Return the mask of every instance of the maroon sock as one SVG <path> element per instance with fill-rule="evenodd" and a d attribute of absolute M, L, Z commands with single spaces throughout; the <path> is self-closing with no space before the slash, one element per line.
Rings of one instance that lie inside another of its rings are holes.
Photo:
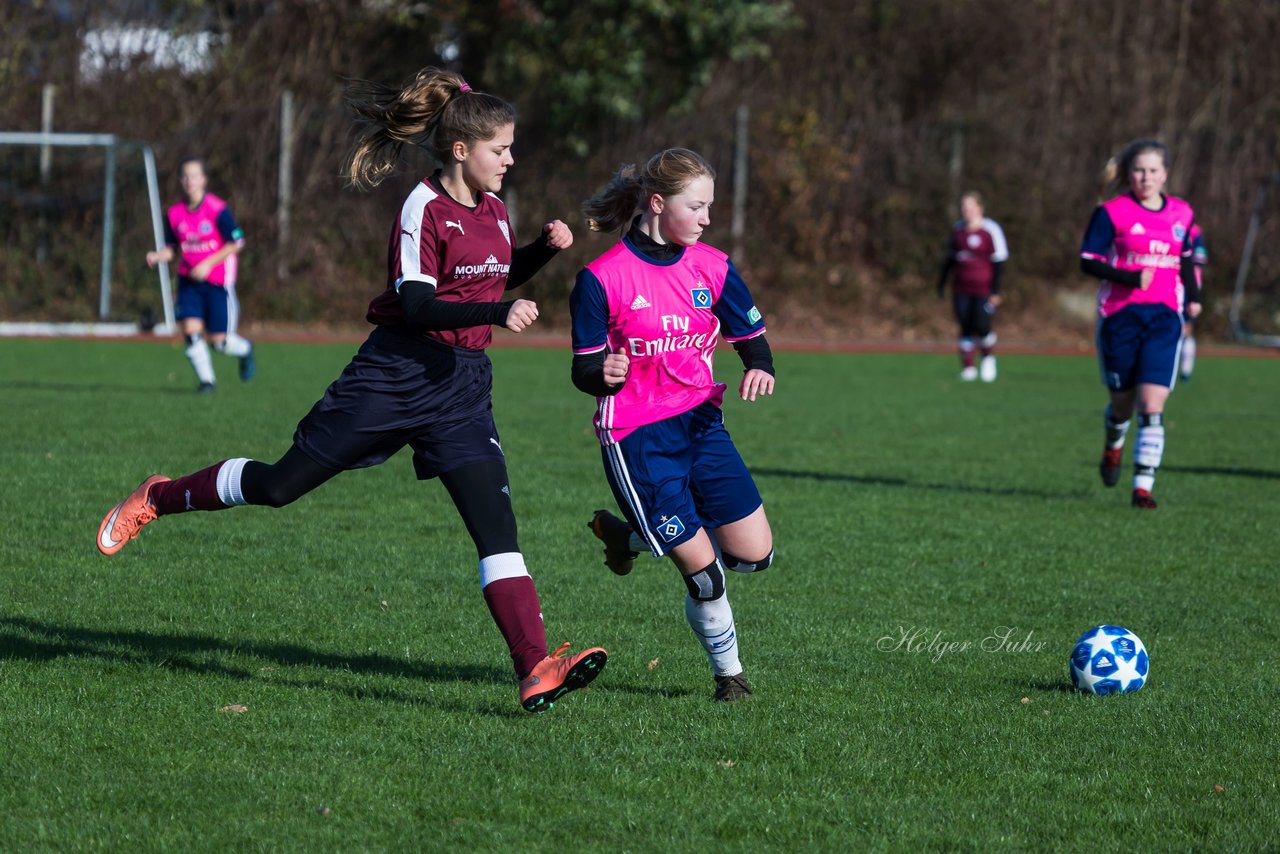
<path fill-rule="evenodd" d="M 492 616 L 509 647 L 516 674 L 521 679 L 525 678 L 539 661 L 547 656 L 546 634 L 539 601 L 533 581 L 528 575 L 494 580 L 483 588 L 482 593 Z"/>
<path fill-rule="evenodd" d="M 196 510 L 222 510 L 229 506 L 222 502 L 217 493 L 217 474 L 226 459 L 209 467 L 189 475 L 153 486 L 150 491 L 150 498 L 155 507 L 159 516 Z"/>
<path fill-rule="evenodd" d="M 962 367 L 975 367 L 975 351 L 971 349 L 967 350 L 961 350 Z"/>

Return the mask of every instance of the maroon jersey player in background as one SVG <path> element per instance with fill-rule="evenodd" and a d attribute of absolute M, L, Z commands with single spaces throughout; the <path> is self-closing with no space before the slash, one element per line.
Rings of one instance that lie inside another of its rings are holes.
<path fill-rule="evenodd" d="M 1003 266 L 1008 257 L 1008 249 L 1004 234 L 999 224 L 984 215 L 982 197 L 971 190 L 960 197 L 961 219 L 953 225 L 937 288 L 939 299 L 943 296 L 948 277 L 954 269 L 953 292 L 953 308 L 959 327 L 958 349 L 962 365 L 961 380 L 971 381 L 979 377 L 986 382 L 993 382 L 998 376 L 994 351 L 997 336 L 991 328 L 995 312 L 1001 301 L 1000 283 Z M 980 371 L 975 363 L 977 347 L 981 349 Z"/>

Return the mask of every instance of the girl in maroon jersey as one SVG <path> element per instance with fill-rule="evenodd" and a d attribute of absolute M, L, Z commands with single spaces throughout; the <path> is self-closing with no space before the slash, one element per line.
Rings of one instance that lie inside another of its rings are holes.
<path fill-rule="evenodd" d="M 982 197 L 972 190 L 960 197 L 961 219 L 953 225 L 937 288 L 939 299 L 943 296 L 948 277 L 954 269 L 953 292 L 953 308 L 959 327 L 958 348 L 962 365 L 961 380 L 971 381 L 979 377 L 986 382 L 993 382 L 998 376 L 994 351 L 997 336 L 992 330 L 994 314 L 1001 301 L 1000 283 L 1003 266 L 1008 257 L 1008 249 L 1004 234 L 999 224 L 984 215 Z M 982 356 L 979 369 L 974 351 L 979 348 Z"/>
<path fill-rule="evenodd" d="M 515 249 L 511 223 L 497 194 L 513 161 L 514 107 L 497 97 L 475 91 L 458 74 L 427 67 L 400 88 L 358 81 L 349 89 L 349 102 L 361 119 L 361 132 L 348 160 L 347 177 L 358 189 L 375 186 L 395 170 L 404 143 L 426 147 L 441 167 L 417 185 L 404 202 L 390 231 L 387 288 L 371 302 L 367 318 L 376 326 L 349 365 L 296 428 L 292 447 L 273 465 L 238 457 L 175 480 L 152 475 L 102 520 L 97 545 L 104 554 L 114 554 L 157 516 L 249 504 L 283 507 L 343 471 L 380 464 L 407 445 L 413 449 L 413 463 L 418 479 L 441 478 L 478 550 L 481 592 L 508 646 L 520 685 L 520 704 L 529 711 L 542 712 L 564 693 L 587 685 L 606 663 L 606 651 L 597 647 L 569 656 L 567 642 L 549 657 L 539 599 L 519 548 L 504 456 L 491 410 L 491 364 L 485 353 L 494 324 L 520 333 L 538 318 L 537 304 L 525 299 L 502 301 L 503 292 L 523 284 L 560 250 L 572 244 L 571 230 L 559 219 L 546 224 L 535 242 Z"/>

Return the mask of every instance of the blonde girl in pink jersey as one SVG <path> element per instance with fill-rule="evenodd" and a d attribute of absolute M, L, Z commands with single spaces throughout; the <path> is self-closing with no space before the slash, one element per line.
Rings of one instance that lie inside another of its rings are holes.
<path fill-rule="evenodd" d="M 1097 341 L 1103 381 L 1109 391 L 1109 402 L 1104 414 L 1105 440 L 1099 472 L 1104 485 L 1112 488 L 1119 480 L 1122 453 L 1131 418 L 1137 413 L 1138 424 L 1131 505 L 1140 509 L 1156 509 L 1152 491 L 1165 446 L 1163 412 L 1177 375 L 1182 331 L 1182 311 L 1195 318 L 1200 308 L 1191 234 L 1194 227 L 1194 211 L 1186 201 L 1165 194 L 1169 159 L 1167 148 L 1157 140 L 1143 139 L 1131 143 L 1109 163 L 1104 176 L 1104 196 L 1123 188 L 1128 191 L 1102 202 L 1094 211 L 1081 247 L 1081 271 L 1099 279 Z"/>
<path fill-rule="evenodd" d="M 571 298 L 574 386 L 596 398 L 595 425 L 606 477 L 626 521 L 600 509 L 588 525 L 605 546 L 605 564 L 618 575 L 628 574 L 639 551 L 670 555 L 686 588 L 685 616 L 713 668 L 716 701 L 737 701 L 753 693 L 739 658 L 735 623 L 726 590 L 725 568 L 747 573 L 766 569 L 774 559 L 772 534 L 758 490 L 724 426 L 720 405 L 727 386 L 713 379 L 713 355 L 720 335 L 735 346 L 745 368 L 737 393 L 750 402 L 774 392 L 774 371 L 763 320 L 735 266 L 724 253 L 700 242 L 714 199 L 714 170 L 699 154 L 686 149 L 668 149 L 652 157 L 642 168 L 625 167 L 583 207 L 593 231 L 625 232 L 620 241 L 580 271 Z"/>
<path fill-rule="evenodd" d="M 239 303 L 236 293 L 238 257 L 244 246 L 244 236 L 229 207 L 222 199 L 207 191 L 208 180 L 203 159 L 189 156 L 179 164 L 180 181 L 186 200 L 168 208 L 164 225 L 166 245 L 145 255 L 148 266 L 178 260 L 177 312 L 186 344 L 186 354 L 198 379 L 197 392 L 210 393 L 215 389 L 216 378 L 209 350 L 209 344 L 218 352 L 238 358 L 240 379 L 247 382 L 255 374 L 256 362 L 252 342 L 238 334 Z"/>

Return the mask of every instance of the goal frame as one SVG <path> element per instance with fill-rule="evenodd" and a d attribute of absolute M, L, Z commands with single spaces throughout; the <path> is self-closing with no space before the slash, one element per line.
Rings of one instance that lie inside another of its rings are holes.
<path fill-rule="evenodd" d="M 1244 325 L 1240 317 L 1246 284 L 1259 228 L 1270 192 L 1275 188 L 1280 187 L 1280 172 L 1260 179 L 1241 254 L 1229 314 L 1229 322 L 1233 337 L 1237 340 L 1250 345 L 1280 348 L 1280 335 L 1259 335 L 1251 333 Z"/>
<path fill-rule="evenodd" d="M 103 218 L 98 305 L 98 324 L 35 323 L 0 323 L 0 334 L 19 335 L 131 335 L 140 332 L 139 324 L 106 323 L 110 313 L 111 291 L 111 273 L 114 257 L 116 182 L 117 160 L 121 154 L 139 150 L 143 161 L 150 207 L 150 217 L 155 245 L 158 250 L 164 247 L 163 211 L 160 200 L 158 176 L 153 148 L 146 143 L 109 134 L 49 132 L 16 132 L 0 131 L 0 145 L 55 147 L 103 148 L 105 153 L 103 200 Z M 176 330 L 175 313 L 168 264 L 157 264 L 158 280 L 164 316 L 163 323 L 154 328 L 155 335 L 172 335 Z"/>

